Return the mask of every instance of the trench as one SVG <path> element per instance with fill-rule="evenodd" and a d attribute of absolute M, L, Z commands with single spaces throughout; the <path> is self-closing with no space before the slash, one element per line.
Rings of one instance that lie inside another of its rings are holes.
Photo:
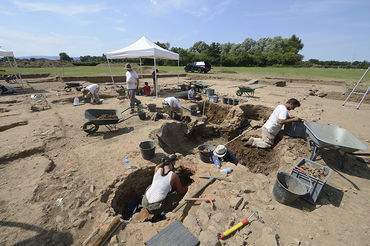
<path fill-rule="evenodd" d="M 142 168 L 128 175 L 126 179 L 120 184 L 114 193 L 114 196 L 110 204 L 116 214 L 121 214 L 124 220 L 129 220 L 133 214 L 140 211 L 141 207 L 141 201 L 143 197 L 148 186 L 151 185 L 154 173 L 155 168 L 153 165 L 152 167 Z M 195 172 L 194 170 L 186 166 L 181 165 L 175 165 L 175 173 L 178 175 L 183 186 L 187 186 L 191 185 L 194 181 L 191 177 Z"/>

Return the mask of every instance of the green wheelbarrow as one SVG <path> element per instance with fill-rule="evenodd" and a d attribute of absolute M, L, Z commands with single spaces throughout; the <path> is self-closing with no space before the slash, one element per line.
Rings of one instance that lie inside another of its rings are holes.
<path fill-rule="evenodd" d="M 109 131 L 113 131 L 117 129 L 116 126 L 117 124 L 122 122 L 130 118 L 138 115 L 141 120 L 145 120 L 146 116 L 145 112 L 141 111 L 140 111 L 125 118 L 123 118 L 122 113 L 123 113 L 129 109 L 131 108 L 129 107 L 122 111 L 111 109 L 87 109 L 85 112 L 85 117 L 88 121 L 82 125 L 82 130 L 89 134 L 95 133 L 99 128 L 100 125 L 103 125 L 108 128 Z M 106 116 L 102 118 L 101 119 L 102 116 Z M 111 117 L 106 117 L 109 116 Z"/>
<path fill-rule="evenodd" d="M 254 96 L 254 92 L 256 89 L 265 87 L 267 86 L 262 86 L 251 88 L 253 87 L 243 86 L 238 86 L 238 90 L 236 91 L 236 95 L 239 96 L 243 96 L 241 95 L 245 94 L 248 96 L 254 97 L 252 96 Z"/>

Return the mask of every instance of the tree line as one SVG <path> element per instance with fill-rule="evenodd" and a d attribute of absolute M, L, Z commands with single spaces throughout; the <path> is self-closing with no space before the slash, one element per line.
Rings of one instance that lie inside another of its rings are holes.
<path fill-rule="evenodd" d="M 295 34 L 290 37 L 286 38 L 279 36 L 271 38 L 261 38 L 256 41 L 250 38 L 246 38 L 242 43 L 222 43 L 212 42 L 210 45 L 203 41 L 195 42 L 190 48 L 186 49 L 179 47 L 171 47 L 170 43 L 166 43 L 156 42 L 157 45 L 163 48 L 179 54 L 180 56 L 180 64 L 182 66 L 195 61 L 204 60 L 208 61 L 214 66 L 305 66 L 333 67 L 354 68 L 366 68 L 370 66 L 370 62 L 364 61 L 347 62 L 337 61 L 320 61 L 316 59 L 311 59 L 307 61 L 303 61 L 303 56 L 299 53 L 304 46 L 301 40 Z M 73 61 L 64 51 L 60 54 L 60 60 L 69 61 L 76 65 L 95 65 L 106 62 L 106 58 L 104 55 L 100 56 L 80 56 L 80 61 Z M 158 60 L 157 65 L 177 65 L 177 61 L 167 60 Z M 142 59 L 143 65 L 153 65 L 153 59 Z M 120 59 L 118 60 L 112 60 L 112 63 L 130 62 L 134 59 Z"/>

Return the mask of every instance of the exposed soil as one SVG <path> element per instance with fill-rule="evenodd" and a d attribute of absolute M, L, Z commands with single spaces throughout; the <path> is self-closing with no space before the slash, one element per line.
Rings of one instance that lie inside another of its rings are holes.
<path fill-rule="evenodd" d="M 73 98 L 81 96 L 78 91 L 63 92 L 64 84 L 58 81 L 48 82 L 35 79 L 32 87 L 23 93 L 0 97 L 0 135 L 1 139 L 0 170 L 0 245 L 92 245 L 107 228 L 115 216 L 123 213 L 129 201 L 133 203 L 140 198 L 152 180 L 155 165 L 166 155 L 176 152 L 179 158 L 175 165 L 182 183 L 190 186 L 186 198 L 200 189 L 209 180 L 200 176 L 221 176 L 220 171 L 214 164 L 201 162 L 197 146 L 204 144 L 216 145 L 225 143 L 239 159 L 241 164 L 221 163 L 222 168 L 233 168 L 233 172 L 226 176 L 227 180 L 216 180 L 199 193 L 200 198 L 213 197 L 215 208 L 204 202 L 190 202 L 175 213 L 166 213 L 166 219 L 154 223 L 143 220 L 125 219 L 106 244 L 110 246 L 142 245 L 173 221 L 178 220 L 204 245 L 276 245 L 276 234 L 281 245 L 366 245 L 370 236 L 368 212 L 368 195 L 370 191 L 370 166 L 347 154 L 342 157 L 343 169 L 338 168 L 336 152 L 325 151 L 314 161 L 334 170 L 321 191 L 316 206 L 299 199 L 288 206 L 274 201 L 271 191 L 278 171 L 291 172 L 292 168 L 303 158 L 310 158 L 310 148 L 307 141 L 286 136 L 279 138 L 273 149 L 263 150 L 243 146 L 249 136 L 261 136 L 261 127 L 276 105 L 285 103 L 288 98 L 297 98 L 303 104 L 289 114 L 324 124 L 333 123 L 347 129 L 362 142 L 370 148 L 369 104 L 364 103 L 359 110 L 341 106 L 342 101 L 316 95 L 329 92 L 342 93 L 348 89 L 338 83 L 290 81 L 284 88 L 270 84 L 255 91 L 255 97 L 240 97 L 240 106 L 206 103 L 206 117 L 190 115 L 188 111 L 183 112 L 192 120 L 188 123 L 162 119 L 156 121 L 140 119 L 136 116 L 117 124 L 117 129 L 111 131 L 102 126 L 95 134 L 86 135 L 80 128 L 86 121 L 84 117 L 85 110 L 93 108 L 122 110 L 130 106 L 127 98 L 117 99 L 114 88 L 101 85 L 101 95 L 107 99 L 100 105 L 85 104 L 73 107 Z M 212 85 L 219 97 L 235 97 L 235 85 L 241 83 L 237 81 L 209 79 L 203 75 L 204 82 Z M 251 214 L 255 209 L 265 222 L 261 223 L 255 220 L 247 226 L 242 227 L 225 240 L 217 240 L 217 234 L 226 230 Z M 143 160 L 138 144 L 148 140 L 156 142 L 155 157 L 150 160 Z M 161 78 L 160 83 L 167 96 L 176 91 L 178 78 Z M 41 94 L 47 110 L 32 111 L 30 95 Z M 161 105 L 162 98 L 137 96 L 143 103 Z M 239 136 L 241 124 L 247 119 L 250 123 Z M 131 169 L 125 168 L 125 156 L 129 156 Z M 188 102 L 180 99 L 181 105 L 186 106 Z M 157 133 L 168 145 L 158 140 Z M 200 112 L 204 102 L 198 102 Z M 310 96 L 309 90 L 317 92 Z"/>

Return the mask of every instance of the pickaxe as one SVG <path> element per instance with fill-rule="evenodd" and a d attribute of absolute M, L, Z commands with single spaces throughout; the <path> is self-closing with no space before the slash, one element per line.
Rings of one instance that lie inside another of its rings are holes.
<path fill-rule="evenodd" d="M 190 196 L 192 198 L 197 197 L 201 191 L 206 188 L 206 187 L 212 183 L 217 179 L 220 180 L 224 180 L 230 182 L 227 178 L 215 176 L 199 176 L 199 178 L 208 178 L 209 180 L 200 188 L 194 193 Z M 186 204 L 187 201 L 184 198 L 184 200 L 179 203 L 179 205 L 171 212 L 176 212 L 182 207 Z"/>

